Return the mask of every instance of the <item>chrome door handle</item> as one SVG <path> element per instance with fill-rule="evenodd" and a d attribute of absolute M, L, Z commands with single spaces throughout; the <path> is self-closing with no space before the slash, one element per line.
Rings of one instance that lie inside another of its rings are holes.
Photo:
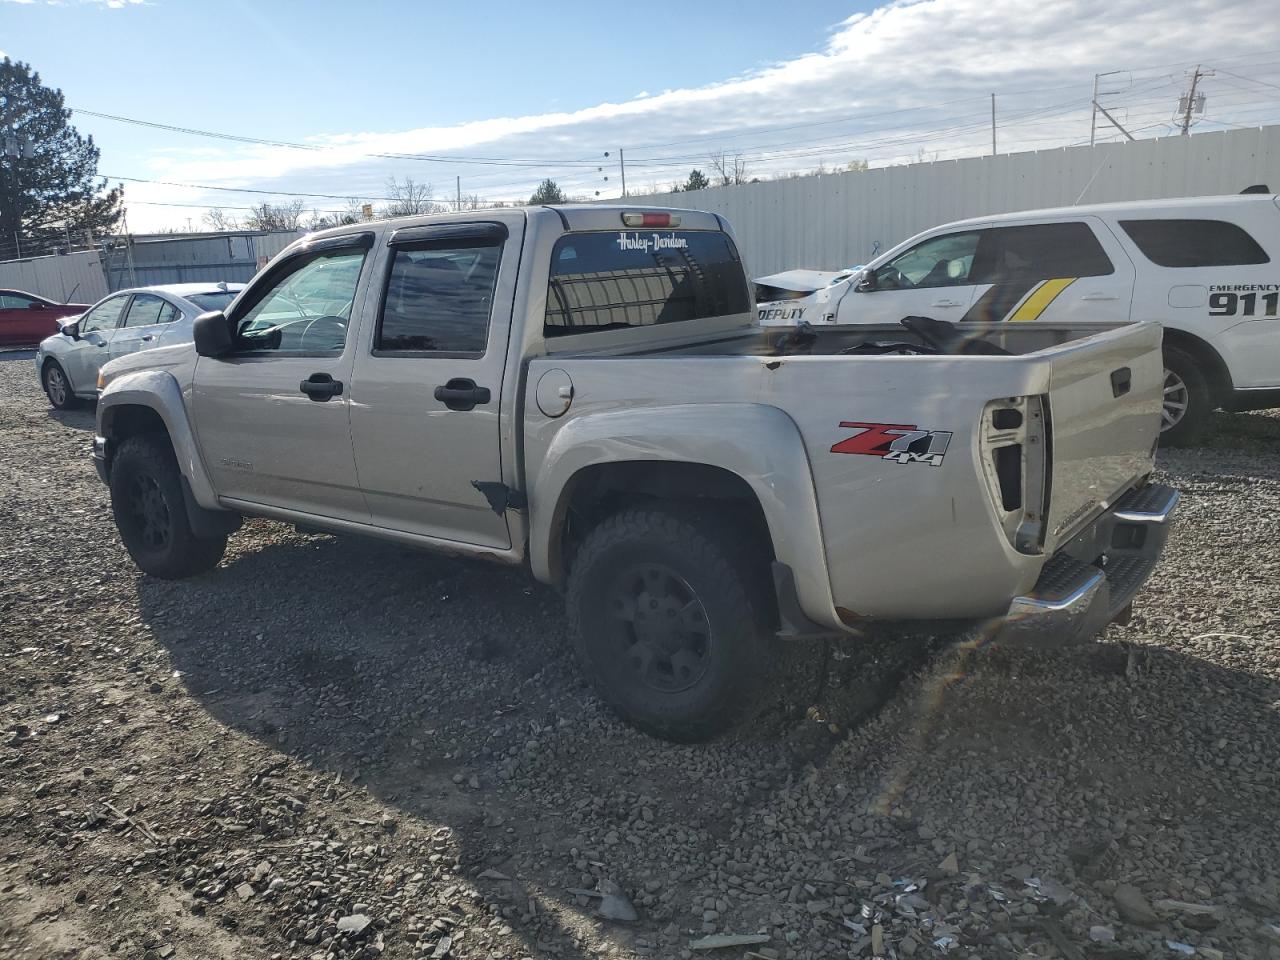
<path fill-rule="evenodd" d="M 962 304 L 958 301 L 947 299 L 941 299 L 933 302 L 930 306 L 937 307 L 957 307 Z"/>
<path fill-rule="evenodd" d="M 141 342 L 149 342 L 155 339 L 155 335 L 147 335 L 140 338 Z"/>
<path fill-rule="evenodd" d="M 1080 299 L 1083 301 L 1116 301 L 1120 299 L 1117 295 L 1111 295 L 1099 293 L 1084 294 Z"/>

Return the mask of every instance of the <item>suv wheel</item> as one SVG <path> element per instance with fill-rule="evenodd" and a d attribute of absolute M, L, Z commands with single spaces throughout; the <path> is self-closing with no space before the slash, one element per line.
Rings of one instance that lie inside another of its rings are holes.
<path fill-rule="evenodd" d="M 227 537 L 197 538 L 190 529 L 182 488 L 180 470 L 167 441 L 150 436 L 136 436 L 125 440 L 113 456 L 109 481 L 113 514 L 124 545 L 139 568 L 145 573 L 164 579 L 180 579 L 210 570 L 220 561 L 225 551 Z"/>
<path fill-rule="evenodd" d="M 75 395 L 64 371 L 57 362 L 52 360 L 45 364 L 41 378 L 44 390 L 52 406 L 60 410 L 71 409 L 79 405 L 79 400 Z"/>
<path fill-rule="evenodd" d="M 1161 429 L 1161 444 L 1168 446 L 1185 446 L 1197 444 L 1202 437 L 1214 404 L 1211 390 L 1200 366 L 1192 355 L 1174 346 L 1165 346 L 1164 351 L 1164 372 Z"/>
<path fill-rule="evenodd" d="M 722 523 L 658 509 L 630 509 L 605 520 L 586 537 L 576 555 L 568 583 L 568 609 L 578 654 L 587 675 L 602 698 L 621 717 L 649 733 L 669 740 L 689 742 L 709 739 L 736 724 L 759 699 L 757 695 L 775 652 L 774 632 L 768 625 L 771 589 L 763 576 L 764 557 Z"/>

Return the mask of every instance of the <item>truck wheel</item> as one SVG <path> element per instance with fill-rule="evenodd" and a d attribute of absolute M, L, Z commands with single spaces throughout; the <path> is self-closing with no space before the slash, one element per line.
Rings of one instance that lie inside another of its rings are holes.
<path fill-rule="evenodd" d="M 124 545 L 139 568 L 147 574 L 164 579 L 183 579 L 209 570 L 217 565 L 225 551 L 227 537 L 197 538 L 190 528 L 177 462 L 168 443 L 155 437 L 135 436 L 123 441 L 112 460 L 109 482 L 113 514 Z"/>
<path fill-rule="evenodd" d="M 579 660 L 600 696 L 624 719 L 653 735 L 678 742 L 696 742 L 716 736 L 737 723 L 759 699 L 757 694 L 773 657 L 775 637 L 768 624 L 771 596 L 766 577 L 754 576 L 748 558 L 758 555 L 725 525 L 689 515 L 654 509 L 630 509 L 606 519 L 584 539 L 569 575 L 567 605 Z"/>
<path fill-rule="evenodd" d="M 51 360 L 44 365 L 41 378 L 42 385 L 51 404 L 56 409 L 63 410 L 77 408 L 81 403 L 74 393 L 66 374 L 57 361 Z"/>
<path fill-rule="evenodd" d="M 1163 400 L 1160 441 L 1163 445 L 1173 447 L 1194 445 L 1200 441 L 1215 403 L 1206 377 L 1194 357 L 1175 346 L 1166 346 L 1163 351 L 1164 365 Z"/>

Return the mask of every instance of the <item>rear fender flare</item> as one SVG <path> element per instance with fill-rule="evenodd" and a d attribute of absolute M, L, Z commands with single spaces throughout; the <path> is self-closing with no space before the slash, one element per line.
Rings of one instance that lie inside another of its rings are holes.
<path fill-rule="evenodd" d="M 757 496 L 773 543 L 776 560 L 792 569 L 800 606 L 812 621 L 835 630 L 846 630 L 834 610 L 815 492 L 807 453 L 796 423 L 777 407 L 755 404 L 684 404 L 585 414 L 559 428 L 543 457 L 529 495 L 529 550 L 532 573 L 542 582 L 559 582 L 559 535 L 577 473 L 598 464 L 646 461 L 684 462 L 722 468 L 742 478 Z"/>

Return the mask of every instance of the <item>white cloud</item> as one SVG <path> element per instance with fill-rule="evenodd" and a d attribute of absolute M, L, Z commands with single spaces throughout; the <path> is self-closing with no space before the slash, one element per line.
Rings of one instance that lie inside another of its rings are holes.
<path fill-rule="evenodd" d="M 526 196 L 542 176 L 553 176 L 574 193 L 617 195 L 616 169 L 595 170 L 615 163 L 617 146 L 626 149 L 628 184 L 633 190 L 680 179 L 716 149 L 742 150 L 756 175 L 865 158 L 876 164 L 978 153 L 990 149 L 989 94 L 996 91 L 1000 150 L 1034 149 L 1087 140 L 1093 73 L 1128 68 L 1110 102 L 1138 136 L 1157 135 L 1168 126 L 1191 54 L 1248 74 L 1249 57 L 1280 46 L 1271 0 L 1079 0 L 1067 5 L 1036 0 L 899 0 L 835 25 L 820 50 L 711 84 L 535 115 L 486 118 L 452 126 L 390 131 L 357 131 L 310 139 L 322 151 L 202 142 L 154 156 L 144 176 L 176 181 L 376 196 L 391 173 L 451 187 L 456 173 L 463 176 L 463 192 L 508 199 Z M 1280 117 L 1273 88 L 1233 80 L 1234 84 L 1207 82 L 1210 120 L 1247 124 Z M 422 153 L 547 160 L 540 169 L 370 159 L 369 153 Z M 253 198 L 148 185 L 129 185 L 129 199 L 249 205 Z M 191 212 L 139 206 L 130 223 L 173 222 Z M 584 86 L 575 99 L 589 105 L 590 89 Z"/>

